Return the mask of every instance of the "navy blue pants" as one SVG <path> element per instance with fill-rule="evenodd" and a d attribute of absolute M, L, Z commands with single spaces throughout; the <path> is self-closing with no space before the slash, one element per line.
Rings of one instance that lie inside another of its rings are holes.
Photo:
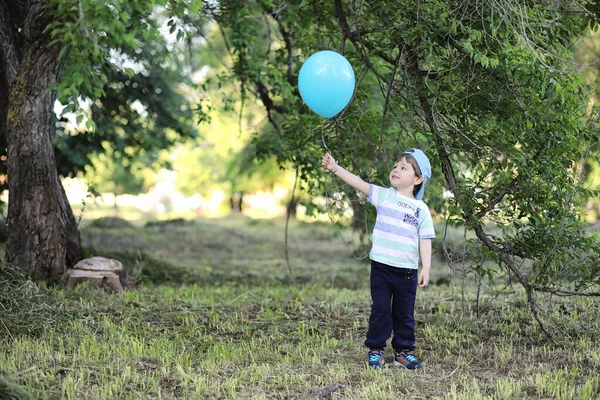
<path fill-rule="evenodd" d="M 390 266 L 371 260 L 370 286 L 371 290 L 372 306 L 367 335 L 365 345 L 371 349 L 384 349 L 393 329 L 392 347 L 397 351 L 406 350 L 414 350 L 415 344 L 415 328 L 414 309 L 418 277 L 418 271 L 414 269 L 400 268 Z"/>

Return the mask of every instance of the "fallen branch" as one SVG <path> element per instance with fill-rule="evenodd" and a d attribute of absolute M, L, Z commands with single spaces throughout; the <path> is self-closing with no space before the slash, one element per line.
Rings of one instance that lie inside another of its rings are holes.
<path fill-rule="evenodd" d="M 320 399 L 322 399 L 330 395 L 334 392 L 340 389 L 344 388 L 344 385 L 336 382 L 337 383 L 335 383 L 324 388 L 318 391 L 318 392 L 311 396 L 311 398 Z"/>

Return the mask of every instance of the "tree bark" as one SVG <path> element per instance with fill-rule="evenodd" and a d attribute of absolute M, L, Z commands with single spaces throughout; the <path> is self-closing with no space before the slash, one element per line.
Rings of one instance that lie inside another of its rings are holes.
<path fill-rule="evenodd" d="M 20 47 L 20 37 L 18 34 L 19 21 L 24 20 L 22 6 L 4 0 L 0 0 L 0 156 L 6 157 L 6 127 L 8 107 L 8 94 L 10 89 L 10 85 L 16 77 L 20 54 L 17 53 Z M 3 175 L 6 173 L 6 166 L 3 161 L 0 169 Z M 7 188 L 3 185 L 3 189 Z"/>
<path fill-rule="evenodd" d="M 286 210 L 287 215 L 295 220 L 297 216 L 297 211 L 300 200 L 299 198 L 293 198 L 287 203 Z"/>
<path fill-rule="evenodd" d="M 7 226 L 6 260 L 22 268 L 36 281 L 57 282 L 68 268 L 75 264 L 83 255 L 77 223 L 59 178 L 56 165 L 52 137 L 53 107 L 57 93 L 48 90 L 57 80 L 62 68 L 62 61 L 59 57 L 61 44 L 50 45 L 50 34 L 44 31 L 51 18 L 47 1 L 11 3 L 6 0 L 0 0 L 0 23 L 8 20 L 11 24 L 2 24 L 0 36 L 3 45 L 2 62 L 5 67 L 1 72 L 0 83 L 9 86 L 7 108 L 2 125 L 7 143 L 7 163 L 9 194 Z"/>

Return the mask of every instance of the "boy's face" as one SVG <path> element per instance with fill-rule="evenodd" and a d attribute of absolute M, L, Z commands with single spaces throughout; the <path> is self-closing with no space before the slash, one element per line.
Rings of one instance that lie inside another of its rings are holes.
<path fill-rule="evenodd" d="M 390 181 L 393 187 L 397 189 L 413 189 L 417 185 L 423 181 L 423 176 L 417 176 L 414 166 L 404 157 L 401 157 L 394 165 L 394 167 L 390 173 Z"/>

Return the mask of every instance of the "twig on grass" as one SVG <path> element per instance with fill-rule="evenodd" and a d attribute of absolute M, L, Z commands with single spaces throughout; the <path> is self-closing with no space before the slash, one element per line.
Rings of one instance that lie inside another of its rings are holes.
<path fill-rule="evenodd" d="M 333 392 L 338 390 L 344 388 L 344 385 L 340 383 L 336 382 L 336 383 L 330 385 L 318 391 L 318 392 L 311 396 L 311 398 L 320 399 L 322 399 L 332 394 Z"/>
<path fill-rule="evenodd" d="M 447 377 L 444 378 L 446 379 L 450 378 L 459 368 L 460 367 L 456 367 Z"/>
<path fill-rule="evenodd" d="M 4 321 L 0 319 L 0 323 L 1 321 L 4 327 L 11 339 L 12 340 L 14 340 L 14 338 L 10 331 L 10 329 L 9 329 Z"/>

